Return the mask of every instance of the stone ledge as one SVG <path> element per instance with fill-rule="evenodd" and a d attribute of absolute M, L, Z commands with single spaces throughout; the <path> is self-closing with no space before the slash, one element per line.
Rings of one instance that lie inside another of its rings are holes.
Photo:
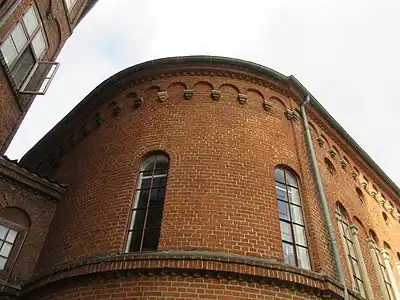
<path fill-rule="evenodd" d="M 58 266 L 50 271 L 36 274 L 32 280 L 24 286 L 22 293 L 26 293 L 51 283 L 69 278 L 84 276 L 185 276 L 222 278 L 271 284 L 288 287 L 334 299 L 343 298 L 343 287 L 340 283 L 326 275 L 302 269 L 292 267 L 273 260 L 218 252 L 202 251 L 157 251 L 159 252 L 116 254 L 111 254 L 95 257 Z"/>

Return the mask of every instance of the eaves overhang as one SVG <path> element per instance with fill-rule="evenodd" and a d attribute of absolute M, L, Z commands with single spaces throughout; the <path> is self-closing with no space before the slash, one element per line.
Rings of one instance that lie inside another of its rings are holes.
<path fill-rule="evenodd" d="M 252 62 L 239 59 L 217 56 L 206 56 L 200 55 L 198 56 L 185 56 L 162 58 L 141 63 L 123 70 L 105 80 L 90 93 L 67 115 L 54 127 L 30 150 L 25 155 L 21 161 L 22 165 L 30 159 L 35 151 L 52 136 L 66 125 L 71 124 L 79 112 L 93 106 L 97 96 L 108 86 L 126 77 L 144 70 L 177 64 L 189 66 L 199 64 L 203 65 L 216 66 L 237 67 L 258 73 L 285 83 L 294 89 L 301 97 L 300 101 L 303 101 L 308 94 L 311 100 L 310 103 L 329 124 L 344 138 L 345 142 L 359 154 L 369 167 L 373 169 L 394 192 L 400 198 L 400 189 L 359 145 L 355 141 L 344 129 L 327 111 L 307 89 L 292 75 L 286 76 L 270 68 Z"/>

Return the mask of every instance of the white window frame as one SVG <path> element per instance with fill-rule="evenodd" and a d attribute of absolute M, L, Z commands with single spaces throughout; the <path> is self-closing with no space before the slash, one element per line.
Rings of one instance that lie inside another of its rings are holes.
<path fill-rule="evenodd" d="M 6 61 L 6 64 L 11 73 L 18 64 L 22 55 L 29 49 L 35 61 L 31 69 L 25 76 L 17 87 L 18 89 L 25 84 L 26 80 L 35 68 L 37 68 L 37 63 L 43 58 L 46 53 L 48 49 L 48 44 L 46 36 L 42 22 L 40 16 L 36 7 L 32 5 L 28 8 L 6 36 L 1 42 L 0 48 L 9 40 L 15 48 L 17 55 L 10 61 Z M 12 35 L 15 29 L 21 25 L 26 40 L 24 44 L 19 51 L 14 42 Z M 24 17 L 29 13 L 31 9 L 32 9 L 36 18 L 37 24 L 36 28 L 29 34 L 29 30 L 25 23 Z M 40 33 L 43 36 L 44 48 L 38 56 L 33 45 L 34 40 Z M 15 79 L 11 77 L 13 81 Z M 5 59 L 7 58 L 3 55 Z"/>
<path fill-rule="evenodd" d="M 66 6 L 69 12 L 70 11 L 71 11 L 73 7 L 74 7 L 77 2 L 77 0 L 64 0 Z"/>
<path fill-rule="evenodd" d="M 20 88 L 19 91 L 21 94 L 25 94 L 44 95 L 47 91 L 58 70 L 59 66 L 59 62 L 42 61 L 38 61 L 34 66 Z M 52 70 L 52 71 L 45 74 L 43 78 L 43 82 L 38 91 L 30 90 L 26 90 L 26 88 L 40 65 L 48 65 L 55 66 Z"/>

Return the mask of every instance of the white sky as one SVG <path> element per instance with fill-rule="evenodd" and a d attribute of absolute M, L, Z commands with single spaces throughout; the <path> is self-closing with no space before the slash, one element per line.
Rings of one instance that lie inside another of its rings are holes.
<path fill-rule="evenodd" d="M 7 153 L 10 158 L 20 158 L 67 113 L 92 90 L 105 79 L 122 69 L 147 60 L 169 56 L 204 54 L 226 56 L 248 60 L 262 64 L 286 75 L 294 74 L 328 111 L 399 186 L 400 180 L 398 155 L 400 144 L 398 133 L 400 126 L 398 112 L 400 108 L 398 89 L 400 85 L 400 35 L 399 0 L 376 1 L 370 0 L 305 0 L 301 1 L 285 0 L 204 0 L 200 1 L 178 0 L 101 0 L 81 23 L 67 42 L 58 59 L 61 65 L 57 75 L 45 96 L 37 97 Z"/>

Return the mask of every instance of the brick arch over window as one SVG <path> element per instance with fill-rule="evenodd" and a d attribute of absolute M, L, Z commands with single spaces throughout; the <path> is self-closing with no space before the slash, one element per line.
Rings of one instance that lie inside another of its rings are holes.
<path fill-rule="evenodd" d="M 302 209 L 298 181 L 295 173 L 284 166 L 277 166 L 274 172 L 275 180 L 276 194 L 278 205 L 278 211 L 280 223 L 281 234 L 284 262 L 291 265 L 307 269 L 311 269 L 311 265 L 310 261 L 306 230 Z"/>
<path fill-rule="evenodd" d="M 163 152 L 152 152 L 144 158 L 140 168 L 138 179 L 132 205 L 131 219 L 125 251 L 130 252 L 152 251 L 157 250 L 160 236 L 163 210 L 169 165 L 169 156 Z"/>

